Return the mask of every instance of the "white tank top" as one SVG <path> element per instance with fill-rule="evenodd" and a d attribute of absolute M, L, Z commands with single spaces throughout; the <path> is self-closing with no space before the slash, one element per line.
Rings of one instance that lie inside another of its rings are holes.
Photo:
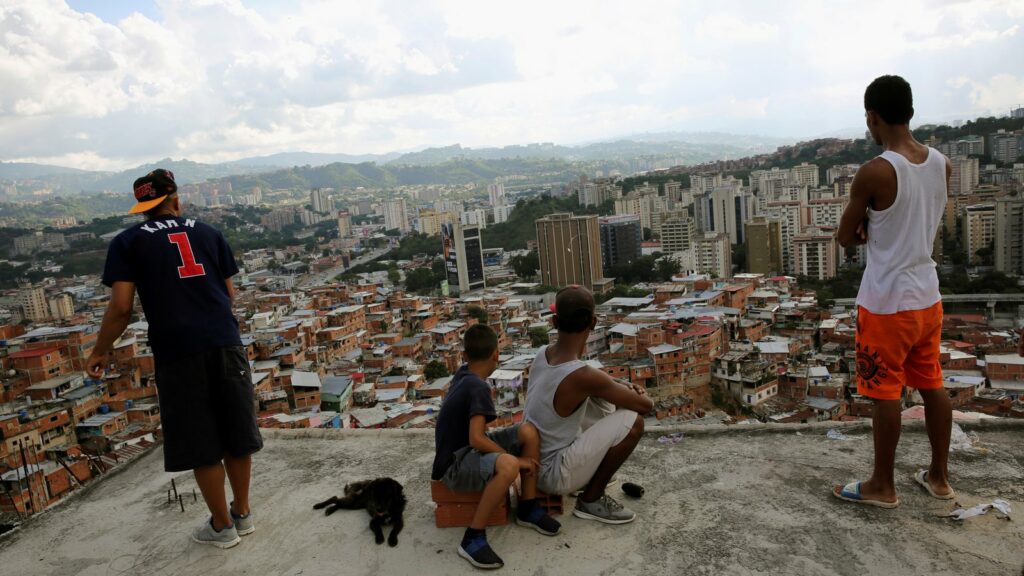
<path fill-rule="evenodd" d="M 887 151 L 878 156 L 893 165 L 897 179 L 897 194 L 894 203 L 885 210 L 868 210 L 867 264 L 863 275 L 856 302 L 872 313 L 885 314 L 928 308 L 941 300 L 935 262 L 931 258 L 934 240 L 943 215 L 947 199 L 946 158 L 939 152 L 929 146 L 927 158 L 922 164 L 913 164 L 897 152 Z"/>
<path fill-rule="evenodd" d="M 549 364 L 546 358 L 546 350 L 547 346 L 543 346 L 537 354 L 530 371 L 524 419 L 537 427 L 541 440 L 541 464 L 543 465 L 572 443 L 578 435 L 587 402 L 583 402 L 573 413 L 566 417 L 559 416 L 554 407 L 554 397 L 560 383 L 570 374 L 586 365 L 582 360 L 576 360 L 555 365 Z"/>

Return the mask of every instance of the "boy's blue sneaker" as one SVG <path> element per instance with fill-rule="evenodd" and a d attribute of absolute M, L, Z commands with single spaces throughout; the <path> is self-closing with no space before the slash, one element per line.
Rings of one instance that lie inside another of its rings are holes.
<path fill-rule="evenodd" d="M 253 533 L 255 529 L 251 511 L 244 516 L 236 514 L 233 509 L 233 502 L 230 503 L 229 509 L 234 525 L 239 536 L 244 536 Z"/>
<path fill-rule="evenodd" d="M 478 536 L 467 540 L 463 540 L 458 549 L 458 554 L 475 567 L 483 569 L 497 569 L 503 567 L 503 561 L 490 547 L 485 536 Z"/>
<path fill-rule="evenodd" d="M 516 523 L 521 526 L 533 528 L 539 533 L 548 536 L 553 536 L 559 534 L 561 526 L 560 523 L 547 514 L 545 510 L 538 505 L 534 505 L 530 510 L 521 516 L 517 510 Z"/>

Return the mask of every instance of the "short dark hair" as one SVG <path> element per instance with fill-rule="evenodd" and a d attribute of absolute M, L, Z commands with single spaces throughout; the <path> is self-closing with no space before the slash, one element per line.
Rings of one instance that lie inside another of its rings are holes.
<path fill-rule="evenodd" d="M 578 333 L 587 330 L 592 324 L 596 305 L 592 293 L 584 287 L 573 285 L 561 289 L 556 295 L 555 310 L 558 330 L 567 333 Z"/>
<path fill-rule="evenodd" d="M 491 357 L 497 348 L 498 344 L 497 334 L 489 325 L 477 323 L 471 326 L 467 329 L 464 335 L 464 347 L 466 358 L 470 361 L 476 361 L 485 360 Z"/>
<path fill-rule="evenodd" d="M 874 111 L 889 125 L 901 125 L 908 124 L 914 113 L 912 91 L 908 82 L 900 76 L 892 75 L 886 75 L 877 78 L 869 84 L 864 95 L 864 105 L 866 111 Z"/>
<path fill-rule="evenodd" d="M 144 213 L 147 219 L 152 219 L 160 216 L 167 211 L 166 210 L 177 196 L 177 192 L 170 192 L 162 202 Z"/>

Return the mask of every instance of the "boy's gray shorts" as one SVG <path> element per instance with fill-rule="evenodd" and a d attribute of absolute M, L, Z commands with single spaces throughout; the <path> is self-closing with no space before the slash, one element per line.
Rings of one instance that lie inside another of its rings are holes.
<path fill-rule="evenodd" d="M 499 453 L 482 453 L 468 446 L 456 451 L 452 462 L 442 479 L 445 484 L 450 490 L 458 492 L 473 492 L 482 491 L 493 476 Z M 509 454 L 518 457 L 521 453 L 521 447 L 518 440 L 519 425 L 514 425 L 488 432 L 487 436 Z"/>

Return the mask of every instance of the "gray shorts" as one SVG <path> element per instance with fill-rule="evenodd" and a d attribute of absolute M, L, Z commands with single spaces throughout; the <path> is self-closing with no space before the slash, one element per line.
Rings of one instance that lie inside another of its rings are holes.
<path fill-rule="evenodd" d="M 441 479 L 449 489 L 456 492 L 473 492 L 482 491 L 493 476 L 499 453 L 484 453 L 467 446 L 456 451 L 451 464 Z M 521 447 L 518 439 L 519 425 L 514 425 L 488 432 L 487 436 L 509 454 L 518 457 L 521 453 Z"/>
<path fill-rule="evenodd" d="M 595 421 L 584 421 L 585 428 L 570 445 L 542 462 L 538 480 L 538 488 L 549 494 L 568 494 L 587 485 L 610 449 L 624 440 L 635 424 L 638 413 L 625 409 L 619 409 L 609 412 L 594 411 L 593 414 L 606 414 Z"/>

